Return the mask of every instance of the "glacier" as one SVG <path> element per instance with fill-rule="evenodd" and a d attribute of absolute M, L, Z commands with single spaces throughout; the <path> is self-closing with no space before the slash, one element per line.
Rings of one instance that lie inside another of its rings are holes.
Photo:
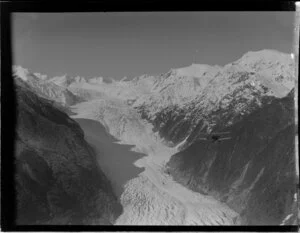
<path fill-rule="evenodd" d="M 136 160 L 133 165 L 145 169 L 136 177 L 128 180 L 124 186 L 124 191 L 121 195 L 120 198 L 124 211 L 116 221 L 115 225 L 229 225 L 238 224 L 238 214 L 227 206 L 211 197 L 194 192 L 186 188 L 173 180 L 171 176 L 166 173 L 164 167 L 173 154 L 177 152 L 177 147 L 167 147 L 162 139 L 151 130 L 153 126 L 140 118 L 138 113 L 133 109 L 128 108 L 125 103 L 120 100 L 102 100 L 104 99 L 85 102 L 72 106 L 72 111 L 76 113 L 72 118 L 91 119 L 102 123 L 110 134 L 120 140 L 119 144 L 134 145 L 133 151 L 139 152 L 147 155 Z"/>

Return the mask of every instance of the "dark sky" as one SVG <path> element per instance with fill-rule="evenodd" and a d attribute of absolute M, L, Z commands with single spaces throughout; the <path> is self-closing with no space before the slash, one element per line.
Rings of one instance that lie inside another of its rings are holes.
<path fill-rule="evenodd" d="M 172 68 L 177 68 L 187 66 L 193 63 L 216 65 L 224 65 L 238 59 L 248 51 L 255 51 L 263 49 L 273 49 L 291 54 L 293 42 L 293 28 L 294 12 L 164 12 L 100 13 L 14 13 L 13 18 L 13 48 L 14 64 L 23 66 L 34 72 L 44 73 L 53 76 L 66 74 L 90 77 L 101 76 L 119 79 L 125 76 L 130 77 L 146 74 L 157 74 L 165 72 Z"/>

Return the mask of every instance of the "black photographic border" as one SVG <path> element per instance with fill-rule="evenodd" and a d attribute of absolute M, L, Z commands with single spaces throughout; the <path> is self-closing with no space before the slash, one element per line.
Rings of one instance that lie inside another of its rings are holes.
<path fill-rule="evenodd" d="M 16 121 L 16 101 L 14 88 L 11 71 L 12 61 L 11 14 L 15 12 L 129 12 L 164 11 L 295 11 L 295 1 L 242 1 L 221 1 L 217 2 L 211 1 L 164 1 L 166 2 L 151 0 L 129 1 L 89 1 L 59 2 L 42 1 L 2 2 L 1 7 L 1 110 L 1 186 L 1 231 L 69 231 L 73 232 L 84 231 L 136 231 L 185 232 L 234 232 L 238 231 L 257 232 L 298 232 L 298 226 L 196 226 L 94 226 L 72 225 L 68 226 L 64 225 L 15 225 L 15 216 L 14 163 L 14 141 L 15 135 L 14 128 Z"/>

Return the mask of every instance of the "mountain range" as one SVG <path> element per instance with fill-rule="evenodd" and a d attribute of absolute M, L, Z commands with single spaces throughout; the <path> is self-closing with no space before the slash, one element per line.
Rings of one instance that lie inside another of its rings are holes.
<path fill-rule="evenodd" d="M 62 114 L 66 113 L 70 116 L 77 114 L 89 119 L 97 118 L 114 137 L 130 144 L 142 143 L 150 140 L 144 133 L 156 135 L 167 146 L 177 151 L 166 164 L 166 169 L 177 182 L 196 192 L 206 195 L 210 195 L 226 204 L 240 214 L 242 224 L 261 225 L 295 224 L 297 217 L 296 212 L 297 192 L 296 188 L 294 127 L 294 113 L 295 61 L 291 55 L 272 50 L 262 50 L 244 54 L 241 58 L 225 66 L 196 64 L 180 68 L 172 68 L 168 72 L 155 76 L 146 74 L 132 79 L 115 80 L 98 77 L 89 78 L 64 76 L 54 77 L 31 72 L 19 66 L 13 66 L 14 79 L 26 86 L 27 90 L 43 100 L 38 102 L 40 108 L 51 105 Z M 199 140 L 202 133 L 229 131 L 231 139 L 220 143 L 213 144 Z M 34 113 L 45 116 L 53 111 L 45 112 Z M 29 127 L 23 131 L 33 135 Z M 40 140 L 40 148 L 47 144 Z M 24 126 L 33 124 L 33 122 L 25 122 Z M 79 128 L 73 122 L 72 128 Z M 31 174 L 27 168 L 26 173 Z"/>

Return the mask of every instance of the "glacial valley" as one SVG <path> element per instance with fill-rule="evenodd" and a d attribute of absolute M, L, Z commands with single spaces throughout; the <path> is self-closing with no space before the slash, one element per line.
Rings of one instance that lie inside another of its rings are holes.
<path fill-rule="evenodd" d="M 145 225 L 267 225 L 297 224 L 297 176 L 295 167 L 294 106 L 295 79 L 294 74 L 294 61 L 290 55 L 272 50 L 262 50 L 255 52 L 249 52 L 236 61 L 222 67 L 196 64 L 186 67 L 173 69 L 158 76 L 144 75 L 132 79 L 107 82 L 100 77 L 89 78 L 64 76 L 50 78 L 32 73 L 21 67 L 14 66 L 14 76 L 17 85 L 25 86 L 30 99 L 25 103 L 32 108 L 31 114 L 39 116 L 38 121 L 48 116 L 47 127 L 64 124 L 66 135 L 62 135 L 63 141 L 56 140 L 57 132 L 52 132 L 48 139 L 45 131 L 39 133 L 45 136 L 40 139 L 28 139 L 35 133 L 27 124 L 35 125 L 30 116 L 20 129 L 22 149 L 30 147 L 42 156 L 44 165 L 48 169 L 46 173 L 33 169 L 34 165 L 29 162 L 20 162 L 21 174 L 26 174 L 26 181 L 20 180 L 21 202 L 25 202 L 30 192 L 35 193 L 35 185 L 43 187 L 36 197 L 44 207 L 38 210 L 46 215 L 41 221 L 61 224 L 78 219 L 85 224 Z M 76 215 L 69 214 L 75 209 L 66 206 L 61 210 L 58 201 L 62 195 L 64 199 L 71 195 L 78 206 Z M 229 139 L 212 142 L 203 139 L 203 134 L 209 134 L 228 131 Z M 55 162 L 41 153 L 45 148 L 63 160 L 63 166 L 57 168 Z M 75 194 L 81 182 L 86 185 L 84 202 L 80 203 Z M 66 194 L 60 194 L 57 190 L 62 178 Z M 83 181 L 79 180 L 82 164 L 87 168 Z M 46 176 L 45 180 L 40 181 L 35 177 L 42 172 Z M 80 142 L 79 151 L 72 152 L 72 146 Z M 63 171 L 64 167 L 68 168 L 73 180 L 68 180 L 68 174 Z M 98 207 L 83 208 L 87 202 L 91 206 L 98 202 Z M 67 142 L 67 138 L 73 138 L 66 148 L 62 145 Z M 88 180 L 88 171 L 94 176 L 93 181 Z M 49 184 L 45 181 L 48 175 L 53 180 Z M 94 180 L 97 173 L 102 182 Z M 59 145 L 62 151 L 52 151 Z M 39 113 L 36 106 L 40 106 L 43 110 Z M 94 197 L 89 200 L 89 191 Z M 56 220 L 63 217 L 68 220 Z M 66 164 L 71 159 L 73 164 Z M 101 196 L 106 200 L 101 203 Z M 59 118 L 63 122 L 55 122 Z M 51 194 L 55 200 L 51 202 Z M 98 216 L 102 220 L 97 222 Z"/>

